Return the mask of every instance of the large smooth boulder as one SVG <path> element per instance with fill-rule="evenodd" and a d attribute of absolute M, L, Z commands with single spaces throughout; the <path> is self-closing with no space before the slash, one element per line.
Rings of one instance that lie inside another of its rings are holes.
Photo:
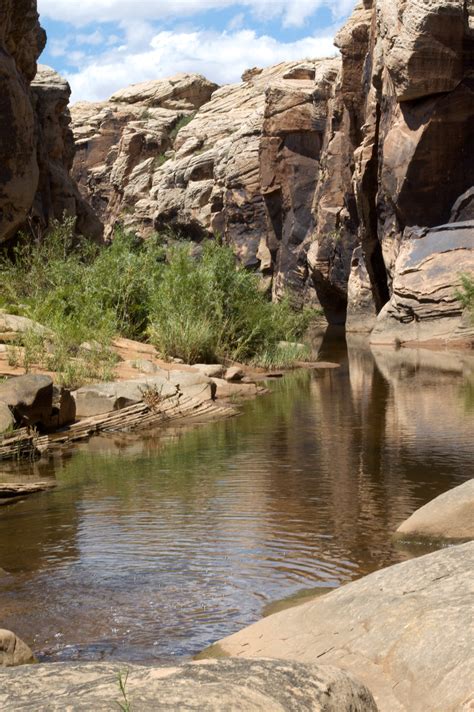
<path fill-rule="evenodd" d="M 474 539 L 474 478 L 437 497 L 416 511 L 397 528 L 396 537 L 407 541 L 419 538 L 438 539 Z"/>
<path fill-rule="evenodd" d="M 242 658 L 269 657 L 312 663 L 336 665 L 351 672 L 369 687 L 381 712 L 444 712 L 467 709 L 472 696 L 474 632 L 469 623 L 472 616 L 472 570 L 474 563 L 474 542 L 449 548 L 384 569 L 344 586 L 313 601 L 268 617 L 243 630 L 220 641 L 218 647 L 219 654 Z"/>
<path fill-rule="evenodd" d="M 28 664 L 37 662 L 30 648 L 19 638 L 12 631 L 0 629 L 0 668 L 6 667 L 10 667 Z M 0 693 L 0 701 L 1 699 L 1 691 Z"/>
<path fill-rule="evenodd" d="M 53 382 L 51 377 L 45 375 L 27 374 L 27 375 L 11 378 L 0 385 L 0 401 L 6 404 L 13 412 L 16 422 L 20 425 L 30 425 L 47 424 L 51 417 L 53 405 Z"/>
<path fill-rule="evenodd" d="M 16 334 L 22 334 L 30 332 L 40 336 L 47 337 L 52 335 L 52 331 L 48 328 L 29 318 L 16 315 L 12 315 L 0 310 L 0 332 Z"/>
<path fill-rule="evenodd" d="M 125 702 L 119 691 L 119 674 L 125 685 L 126 700 L 131 710 L 142 712 L 198 710 L 204 712 L 294 712 L 301 710 L 312 712 L 377 712 L 377 708 L 368 689 L 348 674 L 330 666 L 312 666 L 286 661 L 252 660 L 225 660 L 206 664 L 188 664 L 178 668 L 156 668 L 122 664 L 100 663 L 42 665 L 28 670 L 28 674 L 20 670 L 0 671 L 0 706 L 12 712 L 27 708 L 42 712 L 68 709 L 79 710 L 110 710 Z"/>

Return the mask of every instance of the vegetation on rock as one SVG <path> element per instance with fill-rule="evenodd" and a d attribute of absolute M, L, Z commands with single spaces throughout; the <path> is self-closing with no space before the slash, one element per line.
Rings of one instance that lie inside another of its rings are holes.
<path fill-rule="evenodd" d="M 223 359 L 278 365 L 289 365 L 289 351 L 278 346 L 281 340 L 291 341 L 301 336 L 309 324 L 312 311 L 294 312 L 287 298 L 275 305 L 261 292 L 259 277 L 239 267 L 230 248 L 213 242 L 205 243 L 199 257 L 194 257 L 189 242 L 166 248 L 164 238 L 156 235 L 145 241 L 119 231 L 110 245 L 104 248 L 77 239 L 74 235 L 74 220 L 66 219 L 63 224 L 57 222 L 42 240 L 21 242 L 13 251 L 0 257 L 0 307 L 11 313 L 26 316 L 51 329 L 51 335 L 45 335 L 32 329 L 21 334 L 11 346 L 9 354 L 12 365 L 22 365 L 27 372 L 34 363 L 58 372 L 64 385 L 75 386 L 92 379 L 106 380 L 112 377 L 114 357 L 109 345 L 116 335 L 142 340 L 151 339 L 164 356 L 180 357 L 189 362 Z"/>

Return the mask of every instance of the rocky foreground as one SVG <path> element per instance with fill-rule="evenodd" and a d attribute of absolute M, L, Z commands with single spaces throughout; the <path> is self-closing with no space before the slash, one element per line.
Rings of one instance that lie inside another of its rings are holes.
<path fill-rule="evenodd" d="M 220 641 L 218 645 L 209 651 L 211 655 L 245 658 L 281 658 L 301 662 L 334 665 L 349 671 L 369 687 L 381 712 L 451 712 L 469 709 L 473 699 L 474 660 L 472 654 L 474 638 L 470 623 L 472 612 L 472 568 L 474 564 L 474 541 L 440 551 L 381 570 L 306 604 L 272 615 L 243 630 Z"/>

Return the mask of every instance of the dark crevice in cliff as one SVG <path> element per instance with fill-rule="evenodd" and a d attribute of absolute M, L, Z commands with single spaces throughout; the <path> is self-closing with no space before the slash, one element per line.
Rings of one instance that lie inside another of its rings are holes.
<path fill-rule="evenodd" d="M 362 178 L 359 198 L 361 226 L 361 242 L 367 269 L 371 283 L 372 291 L 377 312 L 389 301 L 390 296 L 385 263 L 383 257 L 381 244 L 378 234 L 378 220 L 377 199 L 379 182 L 378 178 L 379 168 L 379 140 L 381 113 L 381 106 L 377 103 L 372 155 L 368 163 Z"/>

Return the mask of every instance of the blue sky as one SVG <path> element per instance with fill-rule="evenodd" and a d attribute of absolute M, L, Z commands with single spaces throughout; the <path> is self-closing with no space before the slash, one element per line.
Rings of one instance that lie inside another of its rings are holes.
<path fill-rule="evenodd" d="M 286 60 L 334 55 L 333 36 L 354 7 L 356 0 L 187 0 L 38 0 L 41 22 L 48 35 L 48 46 L 39 61 L 51 66 L 69 79 L 73 93 L 72 100 L 104 100 L 119 88 L 136 82 L 170 76 L 180 71 L 198 72 L 221 84 L 238 81 L 243 71 L 251 66 L 265 66 Z"/>

